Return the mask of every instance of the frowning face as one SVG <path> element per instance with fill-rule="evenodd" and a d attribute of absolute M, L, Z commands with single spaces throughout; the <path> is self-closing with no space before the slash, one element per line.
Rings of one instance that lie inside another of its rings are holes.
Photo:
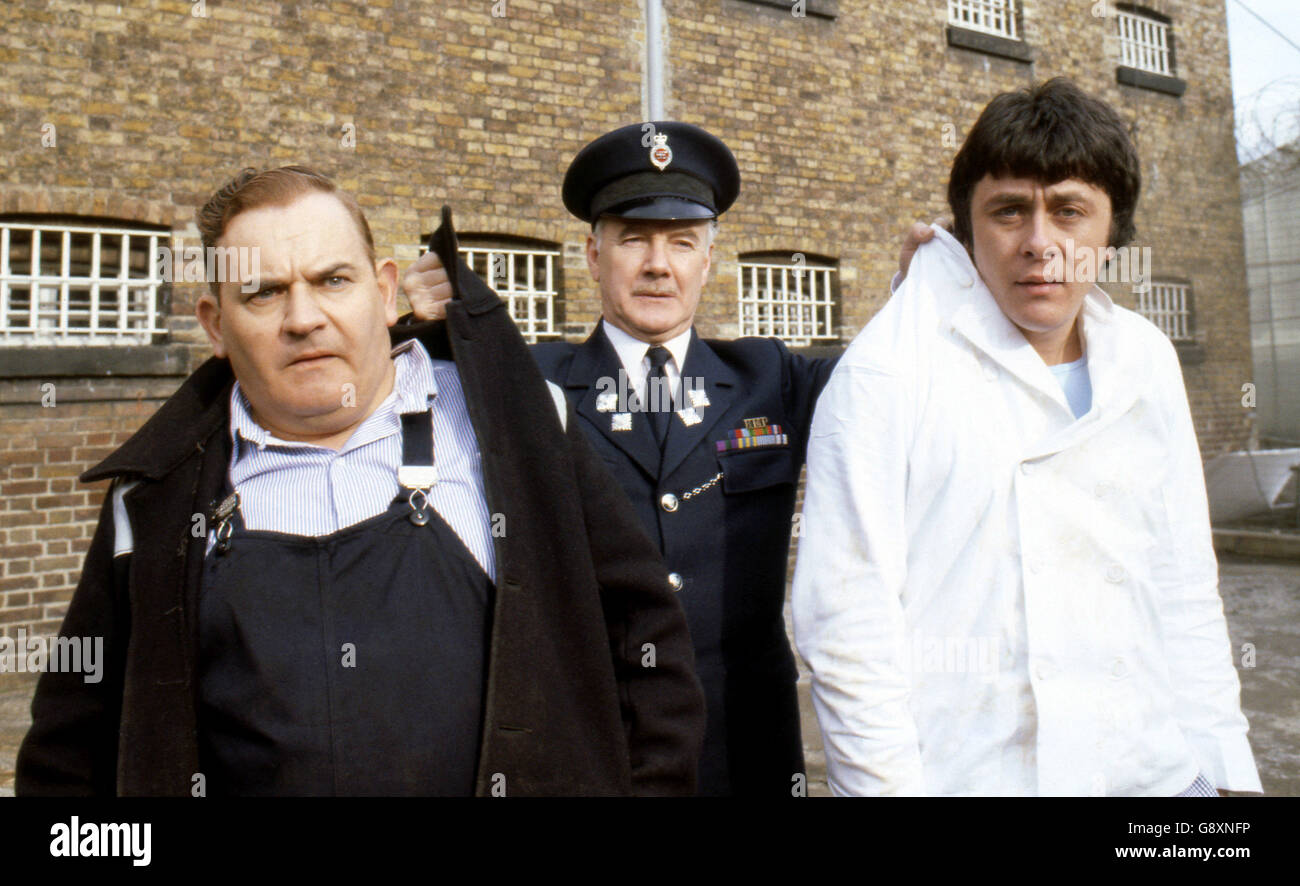
<path fill-rule="evenodd" d="M 283 439 L 312 441 L 347 433 L 367 417 L 391 390 L 394 373 L 387 327 L 396 322 L 396 265 L 389 259 L 371 262 L 358 226 L 341 201 L 327 192 L 308 192 L 287 205 L 262 207 L 244 212 L 231 219 L 217 245 L 223 248 L 258 249 L 260 276 L 255 286 L 244 280 L 221 283 L 219 300 L 206 293 L 200 300 L 197 313 L 217 355 L 227 357 L 259 424 Z"/>

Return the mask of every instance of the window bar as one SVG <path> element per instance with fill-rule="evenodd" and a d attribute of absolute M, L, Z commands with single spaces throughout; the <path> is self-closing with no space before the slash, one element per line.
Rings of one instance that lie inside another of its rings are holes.
<path fill-rule="evenodd" d="M 776 335 L 776 300 L 772 291 L 772 265 L 767 265 L 767 299 L 769 307 L 767 314 L 767 335 Z"/>
<path fill-rule="evenodd" d="M 129 254 L 130 234 L 122 234 L 120 250 L 118 297 L 118 326 L 117 331 L 119 335 L 130 329 L 128 314 L 129 291 L 127 280 L 129 273 Z"/>
<path fill-rule="evenodd" d="M 738 331 L 741 337 L 746 335 L 745 312 L 745 306 L 746 302 L 745 298 L 744 285 L 745 268 L 741 265 L 738 270 L 737 279 L 737 307 Z"/>
<path fill-rule="evenodd" d="M 553 284 L 553 264 L 554 256 L 550 253 L 546 253 L 545 260 L 546 297 L 545 301 L 546 313 L 546 321 L 545 330 L 548 334 L 553 332 L 555 328 L 554 312 L 555 294 L 555 288 Z"/>
<path fill-rule="evenodd" d="M 100 287 L 101 235 L 97 230 L 92 236 L 92 248 L 90 272 L 90 307 L 89 328 L 92 339 L 100 332 L 99 306 Z"/>
<path fill-rule="evenodd" d="M 8 332 L 9 308 L 9 283 L 8 285 L 10 262 L 10 228 L 6 226 L 0 226 L 0 332 Z"/>
<path fill-rule="evenodd" d="M 825 275 L 824 288 L 824 318 L 823 335 L 828 338 L 833 338 L 835 334 L 833 322 L 834 322 L 833 313 L 834 303 L 832 286 L 833 282 L 832 271 L 827 271 Z"/>
<path fill-rule="evenodd" d="M 57 334 L 65 336 L 69 333 L 68 324 L 68 317 L 70 296 L 69 285 L 71 242 L 71 231 L 65 228 L 62 232 L 61 243 L 59 298 Z"/>
<path fill-rule="evenodd" d="M 146 307 L 147 335 L 151 337 L 155 333 L 156 313 L 156 302 L 157 282 L 153 280 L 154 270 L 152 263 L 148 268 L 148 275 L 151 285 L 144 293 L 146 300 Z M 150 235 L 148 256 L 154 256 L 157 245 L 157 235 Z"/>
<path fill-rule="evenodd" d="M 822 291 L 824 287 L 823 272 L 819 270 L 809 270 L 809 297 L 807 302 L 811 328 L 807 336 L 809 345 L 813 339 L 820 337 L 820 305 L 822 298 Z"/>
<path fill-rule="evenodd" d="M 806 335 L 805 326 L 803 322 L 803 306 L 805 302 L 803 298 L 803 273 L 809 275 L 809 286 L 813 286 L 813 270 L 801 268 L 794 272 L 794 309 L 797 313 L 794 319 L 794 337 L 802 342 Z"/>
<path fill-rule="evenodd" d="M 533 255 L 528 253 L 524 257 L 526 264 L 526 283 L 528 291 L 527 300 L 527 329 L 530 340 L 536 341 L 536 298 Z"/>
<path fill-rule="evenodd" d="M 517 324 L 519 318 L 517 294 L 515 290 L 514 267 L 512 257 L 503 252 L 492 252 L 491 259 L 494 267 L 499 268 L 504 264 L 504 280 L 503 284 L 508 304 L 508 311 Z M 500 255 L 500 264 L 497 260 Z"/>
<path fill-rule="evenodd" d="M 29 294 L 29 327 L 35 335 L 38 325 L 38 317 L 40 297 L 40 289 L 37 282 L 39 276 L 40 260 L 41 232 L 39 228 L 32 228 L 31 244 Z"/>

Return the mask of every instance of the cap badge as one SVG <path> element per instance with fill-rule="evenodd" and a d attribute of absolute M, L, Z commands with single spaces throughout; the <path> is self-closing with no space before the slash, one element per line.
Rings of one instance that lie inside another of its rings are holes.
<path fill-rule="evenodd" d="M 653 137 L 653 143 L 650 149 L 649 160 L 661 173 L 672 161 L 673 153 L 667 143 L 668 137 L 666 133 L 656 133 Z"/>

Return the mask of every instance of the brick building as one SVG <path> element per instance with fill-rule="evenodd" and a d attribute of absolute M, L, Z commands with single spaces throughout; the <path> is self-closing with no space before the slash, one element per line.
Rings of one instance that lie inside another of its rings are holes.
<path fill-rule="evenodd" d="M 559 182 L 573 153 L 606 129 L 643 119 L 644 4 L 636 0 L 569 3 L 516 0 L 317 2 L 154 0 L 127 4 L 10 0 L 0 7 L 0 86 L 8 106 L 0 126 L 0 631 L 53 632 L 75 583 L 105 489 L 74 478 L 134 432 L 207 352 L 192 311 L 201 283 L 157 280 L 154 247 L 198 245 L 193 211 L 238 168 L 299 162 L 321 168 L 360 197 L 382 254 L 413 260 L 444 202 L 452 204 L 465 242 L 533 337 L 583 338 L 597 318 L 598 299 L 581 254 L 586 230 L 559 203 Z M 1251 371 L 1239 194 L 1234 151 L 1224 0 L 1153 1 L 1142 7 L 1091 0 L 666 0 L 666 116 L 698 123 L 727 140 L 742 165 L 743 195 L 723 220 L 698 325 L 706 335 L 779 334 L 795 345 L 845 345 L 883 303 L 904 225 L 943 214 L 947 167 L 978 111 L 994 94 L 1064 73 L 1109 100 L 1132 125 L 1143 158 L 1146 187 L 1138 217 L 1139 243 L 1153 246 L 1154 283 L 1141 304 L 1178 341 L 1202 446 L 1207 454 L 1245 445 L 1252 430 L 1239 398 Z M 1121 304 L 1139 306 L 1131 287 L 1114 286 Z"/>

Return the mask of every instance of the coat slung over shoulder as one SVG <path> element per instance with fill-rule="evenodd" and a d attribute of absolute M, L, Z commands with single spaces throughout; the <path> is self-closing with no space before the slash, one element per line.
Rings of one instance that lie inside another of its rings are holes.
<path fill-rule="evenodd" d="M 704 714 L 686 623 L 656 551 L 572 421 L 558 421 L 555 403 L 500 299 L 456 258 L 455 236 L 447 209 L 433 245 L 457 273 L 447 321 L 394 328 L 394 342 L 417 336 L 432 356 L 456 361 L 480 452 L 488 507 L 506 531 L 495 538 L 497 575 L 475 792 L 514 795 L 605 794 L 688 794 L 693 792 Z M 113 503 L 108 500 L 61 633 L 104 636 L 108 667 L 100 684 L 84 683 L 79 675 L 45 674 L 33 702 L 33 726 L 19 754 L 17 784 L 19 794 L 190 795 L 197 765 L 196 603 L 205 539 L 191 534 L 193 514 L 210 514 L 229 465 L 230 365 L 215 358 L 200 368 L 137 435 L 86 477 L 137 480 L 122 502 L 134 533 L 134 550 L 114 558 Z"/>

